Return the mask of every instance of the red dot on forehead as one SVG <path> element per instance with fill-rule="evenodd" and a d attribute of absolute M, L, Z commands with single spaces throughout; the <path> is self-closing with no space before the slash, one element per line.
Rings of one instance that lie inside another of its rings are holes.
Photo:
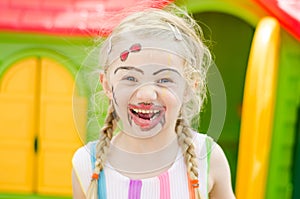
<path fill-rule="evenodd" d="M 141 50 L 141 44 L 137 43 L 138 44 L 134 44 L 130 47 L 130 51 L 133 52 L 137 52 Z"/>
<path fill-rule="evenodd" d="M 139 52 L 141 49 L 141 44 L 137 43 L 135 44 L 134 44 L 128 49 L 130 50 L 127 50 L 123 51 L 120 55 L 120 60 L 123 61 L 124 61 L 128 58 L 129 54 L 129 53 L 134 52 Z"/>
<path fill-rule="evenodd" d="M 121 61 L 125 61 L 127 58 L 129 54 L 129 51 L 125 50 L 127 51 L 123 51 L 120 55 L 120 57 Z"/>

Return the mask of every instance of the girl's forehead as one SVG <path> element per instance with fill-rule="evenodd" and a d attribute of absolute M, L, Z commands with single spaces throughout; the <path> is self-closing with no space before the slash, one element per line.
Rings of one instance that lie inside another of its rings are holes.
<path fill-rule="evenodd" d="M 158 49 L 144 49 L 138 52 L 129 52 L 126 56 L 126 60 L 122 60 L 122 54 L 111 63 L 107 71 L 115 73 L 115 72 L 118 68 L 126 66 L 129 67 L 134 67 L 143 68 L 143 70 L 148 71 L 154 71 L 160 68 L 171 68 L 176 70 L 180 73 L 182 74 L 185 61 L 183 58 L 173 53 Z"/>
<path fill-rule="evenodd" d="M 190 62 L 190 57 L 193 56 L 190 50 L 188 43 L 193 43 L 190 38 L 182 34 L 183 38 L 179 40 L 174 37 L 174 33 L 169 30 L 162 30 L 155 28 L 151 29 L 140 31 L 142 30 L 135 30 L 112 35 L 107 40 L 107 56 L 106 60 L 102 60 L 106 67 L 111 65 L 114 62 L 122 60 L 122 62 L 129 61 L 132 57 L 139 58 L 133 55 L 141 55 L 140 59 L 144 62 L 153 59 L 156 61 L 162 58 L 168 58 L 168 61 L 176 60 L 177 61 L 175 57 L 181 57 L 181 59 L 185 59 L 186 61 Z M 148 34 L 141 34 L 146 33 Z"/>

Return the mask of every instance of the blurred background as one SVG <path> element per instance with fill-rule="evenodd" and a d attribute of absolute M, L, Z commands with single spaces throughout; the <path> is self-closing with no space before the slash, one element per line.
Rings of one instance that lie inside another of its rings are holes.
<path fill-rule="evenodd" d="M 55 199 L 72 198 L 71 175 L 71 159 L 75 150 L 87 142 L 97 138 L 98 125 L 103 120 L 87 122 L 90 92 L 87 88 L 89 83 L 84 77 L 78 75 L 84 64 L 89 64 L 86 60 L 90 49 L 95 47 L 94 39 L 106 36 L 111 30 L 126 14 L 125 10 L 136 5 L 139 0 L 40 0 L 0 0 L 0 162 L 0 198 L 11 199 Z M 179 0 L 174 2 L 179 5 L 185 6 L 201 26 L 225 85 L 227 100 L 226 118 L 221 136 L 216 140 L 224 150 L 230 164 L 233 186 L 238 199 L 300 199 L 300 21 L 300 2 L 295 0 Z M 200 132 L 206 133 L 211 117 L 210 99 L 201 118 Z M 149 0 L 144 2 L 145 7 L 156 7 L 161 8 L 174 1 Z"/>

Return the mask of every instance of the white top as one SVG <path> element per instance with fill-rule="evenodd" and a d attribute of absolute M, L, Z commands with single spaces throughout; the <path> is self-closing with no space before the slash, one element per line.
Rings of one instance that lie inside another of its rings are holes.
<path fill-rule="evenodd" d="M 147 199 L 168 199 L 166 198 L 175 199 L 189 198 L 189 191 L 186 167 L 182 153 L 178 153 L 176 160 L 168 170 L 158 176 L 154 177 L 137 180 L 133 180 L 123 175 L 116 170 L 108 163 L 105 165 L 104 169 L 106 192 L 107 199 L 124 199 L 131 198 L 140 199 L 138 198 Z M 206 135 L 193 132 L 193 142 L 195 146 L 195 150 L 198 161 L 199 183 L 200 184 L 199 188 L 202 197 L 208 199 L 208 178 L 210 150 L 211 149 L 212 139 Z M 90 142 L 86 145 L 78 149 L 75 153 L 72 160 L 73 168 L 82 188 L 83 192 L 86 193 L 91 180 L 92 173 L 93 173 L 91 157 L 91 148 L 97 141 Z M 132 186 L 137 181 L 141 182 L 137 189 L 140 192 L 138 197 L 130 197 Z M 161 192 L 169 192 L 169 194 L 163 193 Z"/>

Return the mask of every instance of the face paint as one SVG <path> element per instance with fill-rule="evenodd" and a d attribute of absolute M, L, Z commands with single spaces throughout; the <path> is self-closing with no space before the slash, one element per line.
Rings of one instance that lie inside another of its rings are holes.
<path fill-rule="evenodd" d="M 115 104 L 118 106 L 115 95 L 114 88 L 113 86 L 111 90 L 112 90 L 113 99 Z"/>
<path fill-rule="evenodd" d="M 120 60 L 124 62 L 128 57 L 130 52 L 139 52 L 141 49 L 141 44 L 137 43 L 135 44 L 134 44 L 128 49 L 130 50 L 127 50 L 123 51 L 120 55 Z"/>
<path fill-rule="evenodd" d="M 144 138 L 153 136 L 165 129 L 168 128 L 174 129 L 176 120 L 183 101 L 184 90 L 186 83 L 182 75 L 182 59 L 166 52 L 159 52 L 149 51 L 139 53 L 135 55 L 130 55 L 126 61 L 126 65 L 121 64 L 122 60 L 118 61 L 111 67 L 110 74 L 110 78 L 113 90 L 113 100 L 116 112 L 119 119 L 119 127 L 124 132 L 132 136 Z M 157 57 L 159 54 L 160 60 L 156 58 L 155 63 L 145 64 L 141 64 L 141 62 L 150 56 Z M 173 59 L 166 59 L 164 59 L 169 56 Z M 136 64 L 138 65 L 133 65 L 132 59 Z"/>

